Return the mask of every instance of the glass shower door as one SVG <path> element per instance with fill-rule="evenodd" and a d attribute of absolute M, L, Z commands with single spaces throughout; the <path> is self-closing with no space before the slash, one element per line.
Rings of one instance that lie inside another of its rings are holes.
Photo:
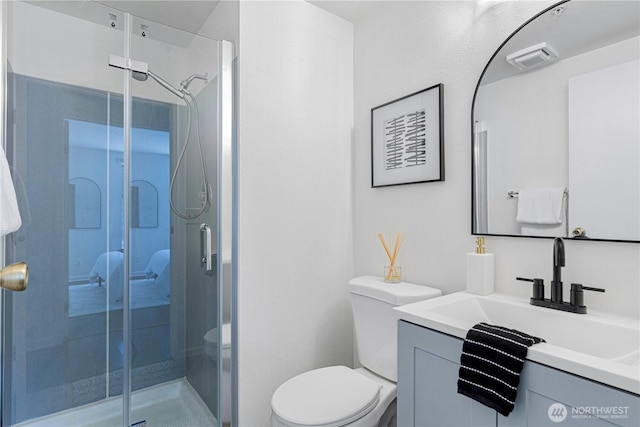
<path fill-rule="evenodd" d="M 218 400 L 216 328 L 218 321 L 217 233 L 218 83 L 218 42 L 137 17 L 131 16 L 130 58 L 146 66 L 146 72 L 133 72 L 131 83 L 132 104 L 130 230 L 131 275 L 151 278 L 156 291 L 169 302 L 166 306 L 143 310 L 137 307 L 148 297 L 136 292 L 141 283 L 131 281 L 130 338 L 131 346 L 131 423 L 146 421 L 153 424 L 160 411 L 147 409 L 145 388 L 161 383 L 168 393 L 180 395 L 182 399 L 164 403 L 162 418 L 155 423 L 160 425 L 184 422 L 191 425 L 215 425 L 218 412 Z M 164 133 L 162 142 L 153 140 L 139 131 L 142 127 Z M 187 414 L 180 408 L 169 409 L 173 403 L 190 407 Z"/>
<path fill-rule="evenodd" d="M 8 73 L 6 150 L 16 184 L 23 227 L 6 239 L 5 262 L 27 261 L 31 278 L 26 292 L 2 296 L 2 425 L 52 425 L 113 426 L 177 424 L 207 426 L 230 421 L 230 383 L 229 324 L 231 314 L 229 296 L 229 256 L 221 260 L 221 204 L 230 212 L 230 190 L 224 193 L 218 189 L 231 178 L 217 168 L 222 156 L 230 163 L 230 149 L 221 147 L 221 42 L 190 34 L 89 2 L 2 2 L 7 22 L 7 62 L 12 72 Z M 223 116 L 230 127 L 230 112 Z"/>
<path fill-rule="evenodd" d="M 122 312 L 123 290 L 123 225 L 122 78 L 94 66 L 95 62 L 123 49 L 122 15 L 93 3 L 85 3 L 75 16 L 21 2 L 3 2 L 7 28 L 7 127 L 6 150 L 12 169 L 23 225 L 5 240 L 5 262 L 27 261 L 31 278 L 25 292 L 4 295 L 2 308 L 3 344 L 2 424 L 9 426 L 108 398 L 122 377 L 121 354 L 117 311 Z M 96 25 L 77 15 L 105 17 L 104 25 Z M 109 18 L 115 27 L 108 26 Z"/>

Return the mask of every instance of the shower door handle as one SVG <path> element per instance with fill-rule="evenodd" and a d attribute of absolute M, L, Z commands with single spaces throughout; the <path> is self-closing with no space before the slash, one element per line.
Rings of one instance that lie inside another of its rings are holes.
<path fill-rule="evenodd" d="M 212 270 L 212 248 L 211 233 L 211 229 L 209 225 L 205 223 L 200 225 L 201 237 L 201 243 L 204 239 L 204 244 L 202 245 L 204 254 L 201 259 L 201 263 L 205 266 L 207 272 Z"/>

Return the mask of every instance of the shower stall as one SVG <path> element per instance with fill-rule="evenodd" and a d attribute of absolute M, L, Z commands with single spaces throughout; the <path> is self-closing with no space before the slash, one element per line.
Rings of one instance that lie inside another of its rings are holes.
<path fill-rule="evenodd" d="M 233 260 L 233 44 L 189 33 L 89 1 L 1 1 L 2 53 L 0 69 L 2 81 L 2 133 L 23 225 L 0 244 L 1 266 L 24 260 L 29 265 L 29 281 L 26 291 L 1 294 L 1 426 L 211 426 L 231 423 L 234 412 L 232 389 L 234 364 L 231 343 Z"/>

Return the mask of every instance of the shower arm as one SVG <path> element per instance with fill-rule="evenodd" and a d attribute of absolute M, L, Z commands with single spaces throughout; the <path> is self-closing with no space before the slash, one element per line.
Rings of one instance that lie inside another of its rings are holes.
<path fill-rule="evenodd" d="M 159 84 L 166 89 L 181 99 L 185 99 L 185 93 L 177 89 L 165 80 L 148 69 L 148 65 L 147 63 L 126 58 L 115 55 L 109 55 L 109 65 L 114 67 L 132 71 L 132 75 L 136 80 L 145 81 L 150 76 Z M 193 78 L 189 77 L 192 79 L 187 82 L 187 86 Z M 195 78 L 199 76 L 191 76 Z M 181 89 L 183 87 L 181 83 Z"/>
<path fill-rule="evenodd" d="M 185 97 L 185 95 L 182 91 L 182 86 L 180 90 L 179 90 L 175 88 L 169 83 L 154 73 L 149 70 L 148 70 L 146 74 L 151 77 L 158 83 L 166 89 L 178 97 L 182 99 L 186 98 Z"/>

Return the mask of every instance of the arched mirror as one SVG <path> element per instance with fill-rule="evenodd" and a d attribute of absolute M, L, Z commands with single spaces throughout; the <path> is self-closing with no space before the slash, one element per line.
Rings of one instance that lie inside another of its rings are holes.
<path fill-rule="evenodd" d="M 566 0 L 536 15 L 505 40 L 486 66 L 477 85 L 472 108 L 473 141 L 472 146 L 472 234 L 537 237 L 560 237 L 582 239 L 640 242 L 640 1 L 596 1 Z"/>

